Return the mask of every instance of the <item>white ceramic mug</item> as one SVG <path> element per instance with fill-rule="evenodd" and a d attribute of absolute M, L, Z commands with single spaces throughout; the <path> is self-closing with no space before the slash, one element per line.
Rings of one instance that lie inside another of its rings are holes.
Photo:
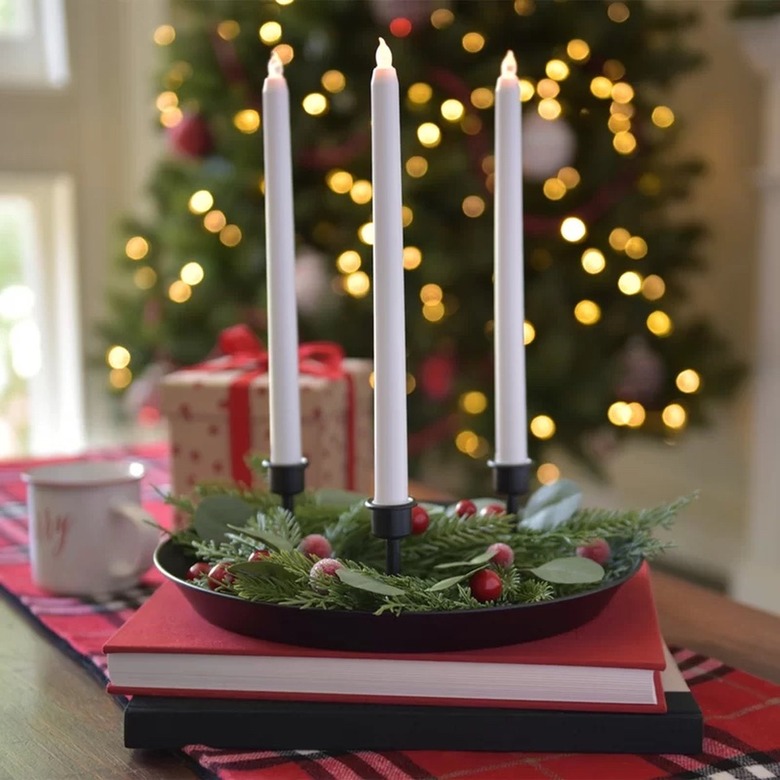
<path fill-rule="evenodd" d="M 143 464 L 136 462 L 84 461 L 34 467 L 22 476 L 28 484 L 28 501 L 32 576 L 37 585 L 55 593 L 99 597 L 119 592 L 134 585 L 149 567 L 160 536 L 158 530 L 147 522 L 149 516 L 141 507 L 140 483 L 144 473 Z"/>

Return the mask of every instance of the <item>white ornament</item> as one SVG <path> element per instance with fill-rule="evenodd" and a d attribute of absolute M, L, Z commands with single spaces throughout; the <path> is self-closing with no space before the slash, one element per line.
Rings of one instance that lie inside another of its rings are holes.
<path fill-rule="evenodd" d="M 523 166 L 524 177 L 533 180 L 540 181 L 557 174 L 558 170 L 571 164 L 574 159 L 576 148 L 576 136 L 570 126 L 562 119 L 550 120 L 543 119 L 535 110 L 524 111 L 522 131 Z"/>

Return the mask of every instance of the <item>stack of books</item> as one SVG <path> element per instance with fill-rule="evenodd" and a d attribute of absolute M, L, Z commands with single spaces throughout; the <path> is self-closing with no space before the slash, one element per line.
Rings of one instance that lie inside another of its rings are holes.
<path fill-rule="evenodd" d="M 511 646 L 433 654 L 396 654 L 354 653 L 278 644 L 229 632 L 205 621 L 190 606 L 175 584 L 167 581 L 106 644 L 110 693 L 132 696 L 125 711 L 125 745 L 136 748 L 177 748 L 192 743 L 224 748 L 351 750 L 509 750 L 648 753 L 698 753 L 702 747 L 702 715 L 661 637 L 646 567 L 618 590 L 602 614 L 584 626 L 558 636 Z"/>

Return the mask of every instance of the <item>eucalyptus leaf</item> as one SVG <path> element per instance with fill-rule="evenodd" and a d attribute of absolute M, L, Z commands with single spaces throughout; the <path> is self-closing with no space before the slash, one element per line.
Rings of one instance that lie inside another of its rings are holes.
<path fill-rule="evenodd" d="M 548 582 L 559 584 L 582 584 L 599 582 L 603 579 L 605 572 L 601 565 L 590 559 L 576 556 L 555 559 L 530 570 L 535 576 Z"/>
<path fill-rule="evenodd" d="M 279 563 L 261 560 L 259 561 L 245 562 L 234 564 L 229 567 L 229 571 L 233 574 L 246 576 L 257 579 L 266 579 L 289 580 L 295 579 L 295 575 Z"/>
<path fill-rule="evenodd" d="M 193 518 L 193 527 L 201 539 L 219 542 L 224 541 L 226 532 L 231 525 L 241 525 L 254 515 L 255 510 L 251 505 L 238 497 L 227 495 L 206 496 L 196 507 Z"/>
<path fill-rule="evenodd" d="M 544 485 L 532 494 L 523 512 L 523 516 L 517 528 L 541 531 L 553 530 L 570 519 L 579 508 L 582 497 L 582 492 L 574 481 L 561 479 L 549 485 Z"/>
<path fill-rule="evenodd" d="M 405 591 L 364 574 L 344 567 L 336 570 L 336 576 L 345 584 L 358 589 L 381 595 L 394 596 L 404 595 Z"/>
<path fill-rule="evenodd" d="M 247 528 L 229 525 L 230 529 L 246 536 L 256 539 L 273 548 L 279 551 L 291 551 L 293 548 L 292 544 L 286 538 L 267 530 L 262 530 L 255 528 Z"/>
<path fill-rule="evenodd" d="M 466 561 L 461 561 L 445 563 L 436 565 L 434 568 L 438 570 L 462 567 L 467 566 L 471 567 L 488 563 L 497 554 L 493 551 L 485 550 L 485 551 Z"/>
<path fill-rule="evenodd" d="M 446 590 L 463 581 L 472 576 L 478 569 L 471 569 L 467 573 L 454 576 L 447 578 L 436 583 L 426 589 L 429 592 L 436 592 Z"/>

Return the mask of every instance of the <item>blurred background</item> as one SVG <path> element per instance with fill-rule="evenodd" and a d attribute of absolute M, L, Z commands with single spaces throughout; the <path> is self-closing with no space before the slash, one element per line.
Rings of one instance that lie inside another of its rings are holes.
<path fill-rule="evenodd" d="M 543 0 L 229 0 L 167 3 L 156 0 L 0 0 L 0 457 L 69 452 L 122 441 L 165 438 L 156 384 L 166 372 L 212 355 L 221 328 L 243 321 L 263 337 L 265 325 L 261 90 L 271 49 L 280 52 L 290 84 L 295 168 L 298 303 L 302 338 L 338 340 L 352 356 L 371 355 L 371 206 L 368 87 L 377 35 L 387 37 L 398 69 L 402 96 L 410 437 L 414 474 L 450 493 L 485 493 L 492 437 L 492 90 L 505 50 L 517 53 L 523 102 L 526 331 L 530 433 L 538 482 L 571 477 L 584 486 L 588 503 L 622 507 L 651 505 L 699 489 L 701 498 L 676 523 L 665 565 L 756 606 L 780 612 L 780 488 L 774 465 L 780 461 L 780 311 L 773 300 L 780 283 L 774 252 L 780 241 L 780 17 L 776 3 L 715 0 L 554 2 Z"/>

